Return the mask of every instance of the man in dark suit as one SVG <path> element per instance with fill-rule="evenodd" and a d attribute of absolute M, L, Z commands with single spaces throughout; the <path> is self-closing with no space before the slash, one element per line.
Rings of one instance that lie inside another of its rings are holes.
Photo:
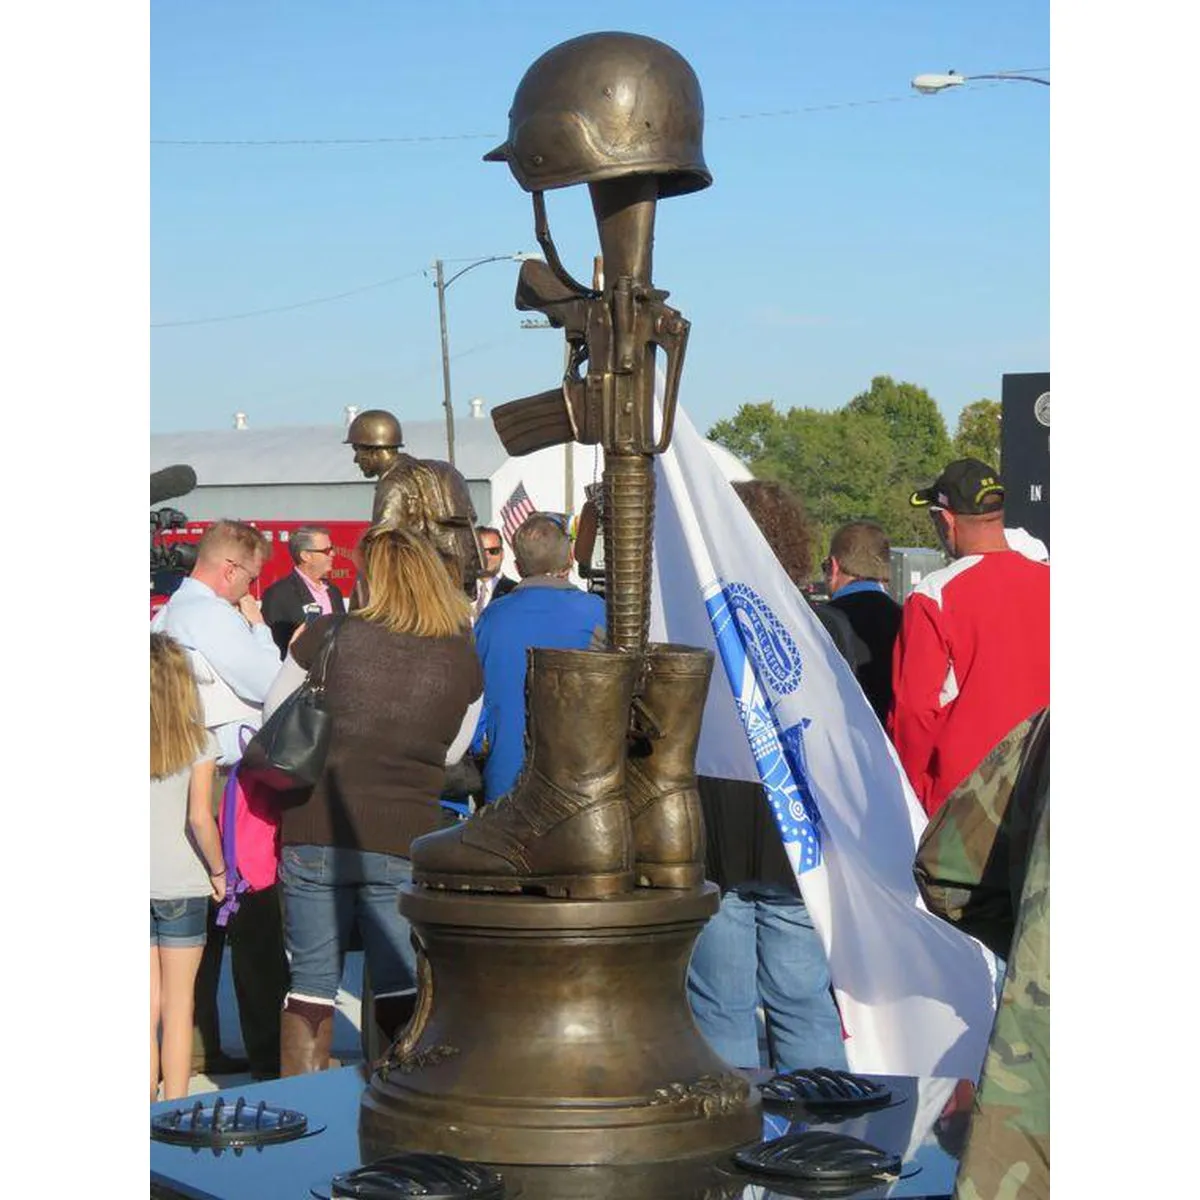
<path fill-rule="evenodd" d="M 843 614 L 853 632 L 851 654 L 843 652 L 881 723 L 885 723 L 892 698 L 892 655 L 901 620 L 901 608 L 888 593 L 885 586 L 890 577 L 890 544 L 880 525 L 867 521 L 857 521 L 843 525 L 833 535 L 829 553 L 822 566 L 831 597 L 827 605 Z"/>
<path fill-rule="evenodd" d="M 493 527 L 477 526 L 475 530 L 484 565 L 477 580 L 477 591 L 474 607 L 476 620 L 491 601 L 509 593 L 517 586 L 517 582 L 501 574 L 504 553 L 500 530 Z"/>
<path fill-rule="evenodd" d="M 306 615 L 339 614 L 345 612 L 345 602 L 337 587 L 327 582 L 333 563 L 334 552 L 328 530 L 318 526 L 302 526 L 292 534 L 288 546 L 295 570 L 266 589 L 262 596 L 262 614 L 283 659 L 297 627 L 305 621 Z"/>

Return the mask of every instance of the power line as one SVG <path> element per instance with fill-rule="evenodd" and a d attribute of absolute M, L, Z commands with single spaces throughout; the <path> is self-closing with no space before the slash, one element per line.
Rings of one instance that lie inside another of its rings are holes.
<path fill-rule="evenodd" d="M 707 119 L 713 122 L 737 121 L 795 116 L 812 113 L 906 101 L 915 97 L 907 93 L 898 95 L 858 101 L 838 102 L 821 105 L 806 106 L 801 108 L 714 116 Z"/>
<path fill-rule="evenodd" d="M 465 133 L 442 135 L 391 136 L 368 138 L 315 138 L 279 139 L 151 139 L 151 145 L 186 146 L 208 146 L 212 147 L 229 146 L 252 147 L 359 145 L 394 144 L 466 140 L 494 139 L 502 135 L 483 133 Z"/>
<path fill-rule="evenodd" d="M 464 140 L 497 140 L 506 135 L 494 133 L 464 133 L 436 135 L 390 136 L 364 138 L 227 139 L 151 139 L 151 145 L 186 147 L 254 147 L 372 145 L 407 144 Z M 913 92 L 879 98 L 831 103 L 777 110 L 709 116 L 708 121 L 721 122 L 779 118 L 920 99 Z M 996 74 L 1048 72 L 1048 67 L 1009 68 Z"/>
<path fill-rule="evenodd" d="M 150 328 L 164 328 L 188 326 L 244 319 L 274 313 L 289 311 L 330 302 L 398 283 L 424 274 L 424 270 L 417 270 L 406 274 L 389 278 L 335 294 L 311 299 L 290 304 L 230 314 L 183 320 L 151 323 Z"/>

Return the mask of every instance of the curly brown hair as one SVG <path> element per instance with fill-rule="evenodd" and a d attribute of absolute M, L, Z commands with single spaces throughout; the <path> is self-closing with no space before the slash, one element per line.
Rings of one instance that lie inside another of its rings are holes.
<path fill-rule="evenodd" d="M 758 526 L 792 582 L 801 587 L 811 579 L 813 564 L 813 531 L 802 501 L 798 495 L 781 482 L 763 480 L 733 481 L 733 487 Z"/>

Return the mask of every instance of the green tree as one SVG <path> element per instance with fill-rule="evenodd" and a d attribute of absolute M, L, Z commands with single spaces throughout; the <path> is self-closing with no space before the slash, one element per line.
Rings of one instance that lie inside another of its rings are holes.
<path fill-rule="evenodd" d="M 719 421 L 709 431 L 707 436 L 731 451 L 746 463 L 757 478 L 789 482 L 792 469 L 788 460 L 791 450 L 784 448 L 785 416 L 777 411 L 772 400 L 756 404 L 743 404 L 733 418 Z"/>
<path fill-rule="evenodd" d="M 891 472 L 894 454 L 885 424 L 880 419 L 843 410 L 826 411 L 806 408 L 789 411 L 777 451 L 779 460 L 788 464 L 787 482 L 802 495 L 816 531 L 822 555 L 836 526 L 853 519 L 880 515 L 881 487 Z"/>
<path fill-rule="evenodd" d="M 717 422 L 707 435 L 743 459 L 757 478 L 783 481 L 801 497 L 811 520 L 816 543 L 822 557 L 834 530 L 844 522 L 857 519 L 875 519 L 885 528 L 893 545 L 933 546 L 937 542 L 926 513 L 907 503 L 912 491 L 934 479 L 953 454 L 943 418 L 931 396 L 921 387 L 878 375 L 867 390 L 840 409 L 793 408 L 782 414 L 772 401 L 741 405 L 734 417 Z"/>
<path fill-rule="evenodd" d="M 977 458 L 1001 471 L 1001 403 L 984 398 L 966 406 L 959 415 L 953 446 L 955 456 Z"/>
<path fill-rule="evenodd" d="M 866 516 L 882 520 L 883 485 L 892 472 L 894 456 L 886 423 L 876 416 L 798 407 L 782 414 L 769 404 L 743 405 L 734 418 L 718 422 L 709 432 L 710 437 L 744 459 L 756 478 L 782 481 L 801 497 L 812 526 L 815 543 L 822 556 L 837 525 Z"/>
<path fill-rule="evenodd" d="M 775 408 L 773 400 L 761 403 L 741 405 L 734 417 L 718 421 L 708 432 L 707 437 L 717 442 L 748 463 L 765 456 L 772 435 L 777 432 L 782 423 L 782 417 Z"/>
<path fill-rule="evenodd" d="M 887 427 L 894 455 L 891 471 L 882 488 L 876 512 L 893 545 L 935 546 L 936 538 L 925 512 L 910 505 L 908 501 L 913 490 L 932 481 L 952 457 L 952 447 L 944 419 L 933 398 L 924 388 L 885 375 L 873 377 L 869 389 L 852 399 L 846 407 L 850 412 L 878 417 Z"/>
<path fill-rule="evenodd" d="M 887 375 L 874 377 L 868 390 L 853 398 L 846 407 L 852 412 L 880 417 L 887 425 L 896 456 L 894 482 L 901 482 L 910 489 L 925 484 L 937 476 L 951 457 L 951 444 L 944 420 L 934 400 L 926 390 L 914 384 L 895 381 Z"/>

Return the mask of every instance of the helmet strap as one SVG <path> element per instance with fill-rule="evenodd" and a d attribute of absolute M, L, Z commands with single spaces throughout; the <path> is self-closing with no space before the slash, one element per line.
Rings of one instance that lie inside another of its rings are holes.
<path fill-rule="evenodd" d="M 597 291 L 585 287 L 573 278 L 565 268 L 562 263 L 550 233 L 543 191 L 533 191 L 532 196 L 535 221 L 535 235 L 548 264 L 555 275 L 563 284 L 582 296 L 594 298 L 601 294 Z"/>

